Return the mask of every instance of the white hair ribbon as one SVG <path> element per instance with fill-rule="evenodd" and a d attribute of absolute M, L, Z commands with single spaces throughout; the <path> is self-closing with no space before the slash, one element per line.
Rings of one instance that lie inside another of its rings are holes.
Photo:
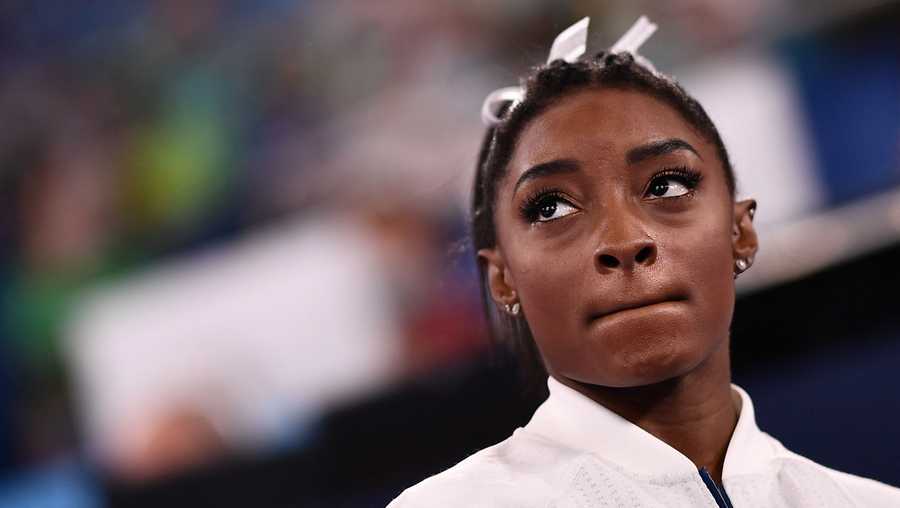
<path fill-rule="evenodd" d="M 547 63 L 560 59 L 573 64 L 586 51 L 587 33 L 590 18 L 585 17 L 563 31 L 555 38 L 548 56 Z M 641 16 L 634 24 L 610 49 L 611 53 L 627 52 L 632 54 L 638 62 L 655 72 L 651 63 L 637 54 L 638 50 L 657 29 L 657 25 L 650 22 L 645 16 Z M 524 96 L 524 89 L 518 85 L 499 89 L 492 92 L 485 98 L 481 110 L 482 121 L 488 126 L 494 126 L 501 121 L 498 115 L 503 104 L 509 102 L 510 109 L 523 100 Z"/>
<path fill-rule="evenodd" d="M 637 53 L 639 49 L 656 31 L 658 26 L 650 21 L 646 16 L 641 16 L 623 36 L 611 47 L 610 52 L 614 54 L 625 52 L 632 54 L 636 61 L 656 74 L 656 69 L 649 60 Z"/>
<path fill-rule="evenodd" d="M 590 18 L 585 17 L 558 34 L 553 43 L 547 61 L 548 64 L 557 59 L 562 59 L 570 63 L 574 62 L 586 51 L 587 34 Z"/>

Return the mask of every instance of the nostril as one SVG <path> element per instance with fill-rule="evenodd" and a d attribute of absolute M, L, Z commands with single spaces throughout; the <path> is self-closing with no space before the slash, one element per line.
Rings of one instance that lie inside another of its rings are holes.
<path fill-rule="evenodd" d="M 635 259 L 636 263 L 642 264 L 651 258 L 653 254 L 654 248 L 651 246 L 645 246 L 644 248 L 640 249 L 638 253 L 636 254 Z"/>
<path fill-rule="evenodd" d="M 608 268 L 616 268 L 620 263 L 618 259 L 614 256 L 605 254 L 599 256 L 599 262 L 604 266 Z"/>

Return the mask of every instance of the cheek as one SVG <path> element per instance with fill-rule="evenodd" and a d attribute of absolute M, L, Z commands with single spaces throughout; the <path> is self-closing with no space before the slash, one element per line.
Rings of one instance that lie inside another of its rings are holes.
<path fill-rule="evenodd" d="M 536 245 L 523 248 L 527 254 L 516 260 L 516 285 L 532 331 L 536 334 L 543 329 L 550 328 L 559 330 L 578 306 L 587 274 L 591 269 L 585 258 L 589 258 L 572 247 L 547 249 Z"/>
<path fill-rule="evenodd" d="M 591 270 L 591 251 L 587 241 L 590 235 L 583 222 L 574 222 L 566 230 L 550 232 L 537 230 L 516 223 L 511 217 L 505 217 L 500 239 L 504 247 L 504 255 L 508 261 L 518 295 L 527 316 L 532 331 L 536 333 L 546 321 L 558 324 L 573 312 L 581 295 L 581 287 Z"/>
<path fill-rule="evenodd" d="M 677 323 L 676 341 L 668 345 L 669 359 L 674 359 L 673 365 L 679 370 L 692 369 L 711 356 L 728 339 L 735 301 L 730 215 L 709 211 L 705 216 L 718 219 L 697 222 L 693 227 L 680 231 L 663 248 L 661 258 L 665 256 L 671 264 L 664 269 L 673 270 L 679 279 L 685 283 L 689 293 L 689 320 Z"/>
<path fill-rule="evenodd" d="M 539 348 L 546 355 L 550 349 L 576 348 L 578 344 L 577 337 L 584 332 L 576 310 L 583 307 L 585 295 L 590 294 L 587 285 L 597 283 L 596 274 L 592 266 L 592 256 L 589 247 L 577 241 L 558 242 L 545 240 L 531 242 L 521 239 L 513 245 L 515 256 L 509 259 L 518 295 L 530 328 Z"/>
<path fill-rule="evenodd" d="M 682 279 L 690 285 L 690 292 L 698 317 L 698 326 L 705 328 L 707 334 L 715 338 L 727 333 L 733 310 L 734 300 L 733 255 L 732 250 L 730 221 L 720 220 L 703 222 L 695 228 L 681 232 L 676 239 L 669 244 L 668 256 L 674 265 L 674 269 L 682 271 L 684 275 Z"/>

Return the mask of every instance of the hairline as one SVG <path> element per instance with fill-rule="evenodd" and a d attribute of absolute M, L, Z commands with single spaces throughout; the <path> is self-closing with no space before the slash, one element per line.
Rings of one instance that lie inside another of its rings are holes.
<path fill-rule="evenodd" d="M 718 150 L 714 139 L 709 139 L 709 136 L 691 122 L 682 111 L 650 91 L 631 86 L 624 86 L 619 84 L 607 85 L 592 83 L 587 83 L 582 87 L 577 87 L 549 99 L 546 104 L 524 120 L 522 125 L 518 127 L 518 132 L 510 146 L 506 160 L 498 169 L 495 180 L 498 184 L 509 174 L 509 167 L 520 145 L 522 138 L 535 121 L 563 102 L 580 94 L 595 93 L 611 90 L 640 94 L 673 111 L 692 133 L 706 143 L 718 161 L 719 170 L 725 172 L 730 171 Z M 736 196 L 736 191 L 729 188 L 728 191 L 733 202 Z M 496 185 L 493 199 L 496 200 L 500 186 Z M 700 157 L 698 152 L 691 150 Z"/>

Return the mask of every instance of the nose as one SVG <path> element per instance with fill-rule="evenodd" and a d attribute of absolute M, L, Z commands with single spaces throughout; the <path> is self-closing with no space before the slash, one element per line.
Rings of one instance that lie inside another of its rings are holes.
<path fill-rule="evenodd" d="M 656 261 L 658 253 L 656 242 L 640 228 L 633 224 L 627 224 L 617 221 L 618 223 L 607 228 L 595 250 L 595 262 L 599 272 L 608 272 L 616 270 L 632 271 L 641 266 L 650 266 Z"/>

